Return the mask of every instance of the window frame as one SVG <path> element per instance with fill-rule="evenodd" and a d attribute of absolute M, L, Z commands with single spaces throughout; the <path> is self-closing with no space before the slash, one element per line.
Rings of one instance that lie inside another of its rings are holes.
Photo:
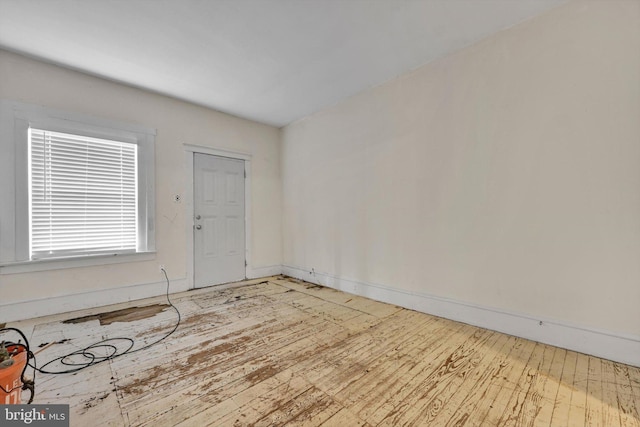
<path fill-rule="evenodd" d="M 155 130 L 138 125 L 108 120 L 82 114 L 8 100 L 0 100 L 0 185 L 0 240 L 0 274 L 24 272 L 152 259 L 155 251 Z M 127 252 L 116 252 L 104 254 L 88 254 L 31 260 L 29 250 L 29 156 L 28 131 L 30 127 L 60 132 L 84 135 L 92 137 L 134 143 L 138 146 L 138 247 L 135 253 Z"/>

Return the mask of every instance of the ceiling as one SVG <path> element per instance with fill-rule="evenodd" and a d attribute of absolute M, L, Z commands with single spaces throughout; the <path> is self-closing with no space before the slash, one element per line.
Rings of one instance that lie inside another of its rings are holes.
<path fill-rule="evenodd" d="M 0 0 L 0 47 L 92 74 L 171 96 L 256 121 L 280 127 L 461 48 L 559 5 L 563 0 L 83 0 Z"/>

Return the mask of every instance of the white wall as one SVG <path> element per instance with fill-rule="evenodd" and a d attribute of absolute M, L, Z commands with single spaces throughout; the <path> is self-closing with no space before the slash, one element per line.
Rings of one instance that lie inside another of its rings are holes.
<path fill-rule="evenodd" d="M 110 289 L 121 288 L 115 298 L 124 300 L 146 296 L 149 292 L 162 293 L 165 289 L 157 266 L 163 263 L 177 288 L 186 286 L 186 205 L 172 201 L 175 194 L 185 195 L 186 181 L 184 143 L 251 154 L 251 263 L 249 268 L 258 270 L 273 266 L 279 267 L 282 261 L 280 135 L 279 129 L 234 117 L 201 107 L 34 60 L 0 49 L 0 97 L 103 118 L 139 124 L 156 129 L 156 258 L 148 261 L 17 274 L 0 274 L 0 320 L 16 302 L 48 300 L 49 310 L 61 312 L 81 304 L 96 305 L 96 297 L 104 303 L 113 301 L 113 294 L 104 293 Z M 34 312 L 24 312 L 22 317 L 33 317 Z M 68 295 L 82 296 L 72 299 L 58 298 Z"/>
<path fill-rule="evenodd" d="M 474 323 L 474 315 L 460 314 L 473 307 L 508 316 L 492 321 L 498 323 L 518 318 L 537 323 L 538 318 L 578 330 L 600 332 L 629 341 L 638 350 L 640 341 L 640 60 L 640 1 L 574 1 L 419 69 L 283 128 L 284 271 L 371 295 L 377 289 L 398 297 L 396 302 L 427 298 L 436 312 Z M 475 318 L 477 323 L 527 336 L 523 331 Z M 571 337 L 542 338 L 529 334 L 533 338 L 561 344 L 571 342 Z M 640 356 L 604 355 L 638 365 Z M 461 310 L 441 308 L 451 302 Z"/>

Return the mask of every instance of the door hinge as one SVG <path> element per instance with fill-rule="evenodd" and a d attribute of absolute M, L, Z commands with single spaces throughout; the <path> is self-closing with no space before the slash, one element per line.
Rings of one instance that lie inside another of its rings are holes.
<path fill-rule="evenodd" d="M 248 266 L 246 259 L 244 263 L 246 268 L 247 264 Z"/>

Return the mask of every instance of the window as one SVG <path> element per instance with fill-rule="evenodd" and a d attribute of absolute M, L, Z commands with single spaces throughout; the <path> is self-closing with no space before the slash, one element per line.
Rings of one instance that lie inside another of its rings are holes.
<path fill-rule="evenodd" d="M 33 271 L 33 266 L 46 262 L 46 266 L 35 269 L 60 268 L 66 266 L 101 264 L 100 256 L 108 255 L 113 263 L 116 254 L 119 261 L 126 261 L 137 255 L 151 253 L 155 250 L 154 227 L 154 131 L 134 125 L 112 122 L 92 117 L 9 101 L 2 101 L 0 128 L 0 197 L 9 202 L 0 206 L 0 272 Z M 69 261 L 84 260 L 80 264 Z"/>
<path fill-rule="evenodd" d="M 136 209 L 137 203 L 136 144 L 29 128 L 30 250 L 31 259 L 89 253 L 118 252 L 135 252 L 137 248 L 137 228 Z"/>

